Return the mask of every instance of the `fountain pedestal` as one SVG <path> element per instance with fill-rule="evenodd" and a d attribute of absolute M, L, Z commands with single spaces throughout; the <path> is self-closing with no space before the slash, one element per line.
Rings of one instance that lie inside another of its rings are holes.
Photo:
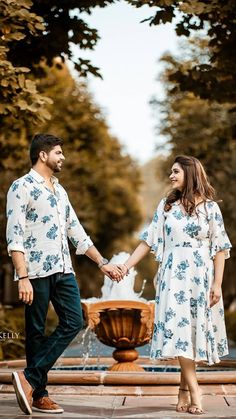
<path fill-rule="evenodd" d="M 118 362 L 111 366 L 110 371 L 143 371 L 145 370 L 134 362 L 138 357 L 138 353 L 134 348 L 147 344 L 150 340 L 153 332 L 154 314 L 154 302 L 147 302 L 124 300 L 108 300 L 110 301 L 94 302 L 96 303 L 83 301 L 82 305 L 86 320 L 89 326 L 95 333 L 99 340 L 104 344 L 116 348 L 113 354 L 113 358 Z"/>

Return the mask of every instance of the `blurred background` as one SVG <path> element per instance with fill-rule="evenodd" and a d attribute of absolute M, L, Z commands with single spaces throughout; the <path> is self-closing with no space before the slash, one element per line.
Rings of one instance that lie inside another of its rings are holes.
<path fill-rule="evenodd" d="M 14 0 L 0 2 L 0 208 L 0 298 L 0 331 L 21 333 L 19 339 L 1 339 L 0 358 L 15 358 L 24 355 L 24 309 L 17 299 L 17 284 L 13 282 L 13 269 L 6 251 L 5 233 L 6 221 L 5 212 L 6 194 L 11 182 L 30 170 L 28 150 L 32 136 L 40 131 L 63 137 L 66 162 L 60 177 L 81 222 L 102 254 L 108 258 L 120 251 L 131 252 L 138 242 L 139 233 L 151 219 L 158 202 L 169 189 L 168 175 L 174 156 L 178 154 L 189 154 L 199 158 L 204 165 L 217 194 L 224 217 L 226 228 L 233 246 L 231 257 L 226 264 L 223 287 L 228 335 L 231 343 L 236 342 L 236 252 L 235 248 L 236 234 L 235 188 L 236 172 L 236 61 L 235 57 L 236 33 L 235 29 L 236 5 L 233 0 L 217 0 L 213 2 L 158 0 L 128 0 L 124 1 L 102 0 Z M 71 246 L 71 252 L 82 297 L 99 297 L 103 278 L 96 265 L 83 256 L 77 257 Z M 148 299 L 154 299 L 153 279 L 158 267 L 151 254 L 139 264 L 135 290 L 140 291 L 144 278 L 146 282 L 143 296 Z M 47 329 L 54 327 L 55 317 L 52 310 L 49 314 Z"/>

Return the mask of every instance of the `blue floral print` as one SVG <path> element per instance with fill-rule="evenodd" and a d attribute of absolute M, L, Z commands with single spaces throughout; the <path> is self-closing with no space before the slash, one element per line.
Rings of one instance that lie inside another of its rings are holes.
<path fill-rule="evenodd" d="M 167 322 L 171 319 L 176 316 L 176 312 L 171 308 L 170 308 L 166 311 L 165 316 L 165 322 Z"/>
<path fill-rule="evenodd" d="M 14 192 L 18 189 L 19 185 L 19 182 L 15 181 L 14 183 L 13 181 L 12 187 L 11 187 L 13 192 Z"/>
<path fill-rule="evenodd" d="M 57 264 L 59 260 L 60 260 L 59 255 L 48 255 L 46 258 L 45 262 L 43 264 L 43 269 L 47 272 L 51 270 L 52 270 L 53 266 Z"/>
<path fill-rule="evenodd" d="M 176 349 L 180 349 L 185 352 L 186 352 L 187 348 L 189 344 L 187 341 L 183 341 L 179 338 L 175 346 Z"/>
<path fill-rule="evenodd" d="M 171 269 L 172 267 L 173 259 L 173 255 L 174 254 L 170 253 L 167 260 L 165 267 L 166 268 L 167 268 Z"/>
<path fill-rule="evenodd" d="M 24 234 L 23 228 L 22 227 L 20 223 L 18 222 L 19 223 L 13 226 L 13 230 L 15 235 L 23 236 Z"/>
<path fill-rule="evenodd" d="M 58 225 L 57 227 L 54 223 L 53 225 L 49 230 L 46 235 L 46 237 L 47 237 L 52 240 L 56 240 L 55 239 L 57 236 Z"/>
<path fill-rule="evenodd" d="M 30 195 L 32 196 L 34 200 L 37 200 L 40 196 L 42 193 L 42 192 L 39 188 L 33 187 L 33 190 L 30 191 Z"/>
<path fill-rule="evenodd" d="M 148 233 L 146 230 L 145 233 L 144 231 L 140 237 L 141 240 L 146 241 L 148 237 Z"/>
<path fill-rule="evenodd" d="M 37 212 L 36 214 L 36 210 L 35 208 L 31 208 L 28 212 L 27 210 L 26 216 L 26 220 L 29 220 L 35 222 L 37 220 L 38 216 Z"/>
<path fill-rule="evenodd" d="M 52 215 L 48 215 L 50 216 L 46 215 L 42 217 L 42 221 L 44 225 L 45 224 L 49 222 L 50 222 L 50 220 L 54 217 Z"/>
<path fill-rule="evenodd" d="M 183 280 L 186 276 L 186 271 L 189 266 L 189 264 L 187 260 L 183 261 L 182 260 L 178 266 L 177 264 L 177 269 L 175 271 L 176 276 L 179 280 Z"/>
<path fill-rule="evenodd" d="M 185 232 L 192 238 L 196 237 L 197 236 L 198 236 L 200 230 L 201 232 L 201 227 L 193 222 L 192 223 L 188 223 L 186 226 L 183 230 Z"/>
<path fill-rule="evenodd" d="M 190 242 L 185 242 L 184 240 L 183 245 L 183 247 L 186 247 L 191 248 L 192 246 Z"/>
<path fill-rule="evenodd" d="M 50 203 L 50 205 L 52 208 L 56 206 L 57 205 L 57 201 L 54 195 L 50 194 L 47 199 Z"/>
<path fill-rule="evenodd" d="M 166 224 L 165 223 L 165 228 L 167 236 L 168 235 L 170 235 L 171 231 L 171 227 Z"/>
<path fill-rule="evenodd" d="M 176 300 L 178 304 L 182 304 L 187 301 L 187 298 L 185 296 L 185 291 L 182 291 L 182 289 L 179 293 L 175 293 L 174 295 Z"/>
<path fill-rule="evenodd" d="M 164 331 L 164 335 L 165 339 L 172 339 L 173 335 L 173 333 L 171 329 L 165 329 Z"/>
<path fill-rule="evenodd" d="M 181 328 L 186 326 L 190 324 L 189 320 L 185 317 L 182 317 L 181 321 L 178 323 L 178 327 L 180 327 Z"/>
<path fill-rule="evenodd" d="M 23 243 L 25 249 L 31 249 L 31 248 L 36 246 L 37 239 L 31 234 L 31 235 L 27 237 L 25 241 Z"/>
<path fill-rule="evenodd" d="M 200 348 L 198 349 L 199 357 L 204 359 L 206 356 L 206 351 Z"/>
<path fill-rule="evenodd" d="M 203 266 L 203 260 L 199 252 L 200 251 L 195 251 L 193 252 L 194 258 L 194 262 L 197 267 Z"/>
<path fill-rule="evenodd" d="M 196 276 L 194 276 L 192 280 L 196 285 L 200 285 L 201 283 L 201 278 Z"/>
<path fill-rule="evenodd" d="M 30 262 L 40 262 L 41 258 L 42 258 L 43 252 L 41 251 L 31 251 L 30 254 Z"/>
<path fill-rule="evenodd" d="M 227 341 L 224 337 L 224 339 L 220 339 L 222 340 L 217 344 L 217 348 L 220 355 L 221 356 L 223 356 L 225 352 L 227 349 Z"/>
<path fill-rule="evenodd" d="M 153 222 L 156 223 L 158 222 L 158 216 L 157 212 L 155 212 L 153 218 Z"/>
<path fill-rule="evenodd" d="M 173 211 L 173 213 L 174 217 L 178 220 L 181 220 L 184 216 L 184 215 L 181 210 L 177 210 Z"/>

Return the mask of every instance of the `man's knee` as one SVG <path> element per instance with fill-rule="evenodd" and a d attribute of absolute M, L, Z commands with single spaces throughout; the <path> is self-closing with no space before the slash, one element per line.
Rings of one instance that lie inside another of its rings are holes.
<path fill-rule="evenodd" d="M 83 320 L 82 313 L 80 316 L 80 314 L 74 318 L 72 323 L 71 326 L 74 331 L 78 333 L 82 330 L 83 326 Z"/>
<path fill-rule="evenodd" d="M 68 319 L 64 321 L 60 322 L 63 329 L 71 335 L 75 336 L 82 330 L 83 326 L 83 319 L 82 314 L 81 316 L 79 312 L 78 314 L 74 316 L 69 321 Z"/>

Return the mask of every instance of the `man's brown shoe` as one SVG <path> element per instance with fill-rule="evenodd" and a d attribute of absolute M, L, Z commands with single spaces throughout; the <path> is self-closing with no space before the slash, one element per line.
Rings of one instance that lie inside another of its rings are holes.
<path fill-rule="evenodd" d="M 63 413 L 64 411 L 58 404 L 51 400 L 48 396 L 45 396 L 33 401 L 32 408 L 33 411 L 36 411 L 46 413 L 53 413 L 51 414 L 59 413 Z"/>
<path fill-rule="evenodd" d="M 33 389 L 29 383 L 26 379 L 24 374 L 23 371 L 19 371 L 21 372 L 13 372 L 12 376 L 12 380 L 16 395 L 19 406 L 24 413 L 27 414 L 32 414 L 32 408 L 31 410 L 32 402 L 32 397 Z"/>

